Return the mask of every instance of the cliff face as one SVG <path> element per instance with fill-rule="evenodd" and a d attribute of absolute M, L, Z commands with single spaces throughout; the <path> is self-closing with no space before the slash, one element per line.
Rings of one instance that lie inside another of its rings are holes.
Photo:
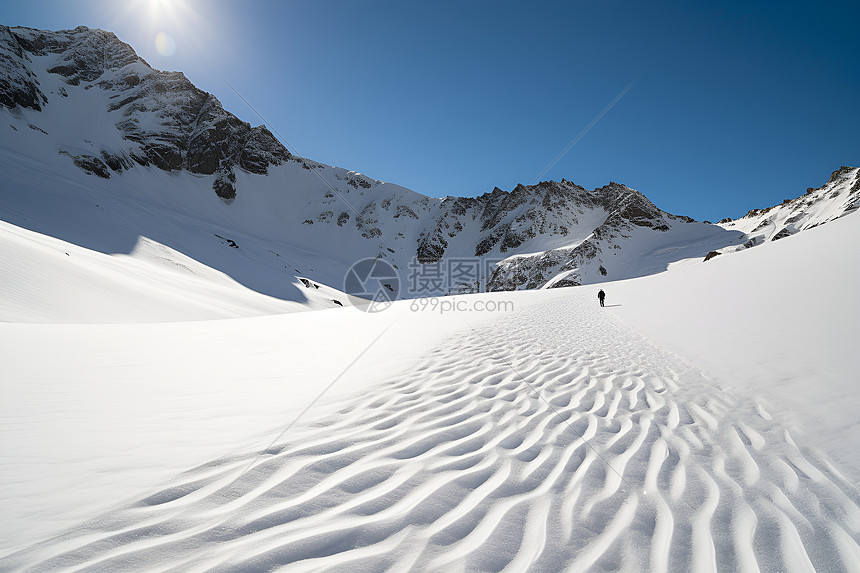
<path fill-rule="evenodd" d="M 122 150 L 102 149 L 92 154 L 68 153 L 79 166 L 101 177 L 130 168 L 135 164 L 171 171 L 184 169 L 195 174 L 216 175 L 212 188 L 223 200 L 230 201 L 236 197 L 236 168 L 258 174 L 266 174 L 270 165 L 278 165 L 292 156 L 263 126 L 254 128 L 224 110 L 215 97 L 195 87 L 182 73 L 158 71 L 152 68 L 127 45 L 108 32 L 80 27 L 70 31 L 49 32 L 20 28 L 0 27 L 0 65 L 4 74 L 0 84 L 0 104 L 8 108 L 19 106 L 39 110 L 49 104 L 52 97 L 96 99 L 90 90 L 99 90 L 101 98 L 107 103 L 105 112 L 128 145 Z M 59 75 L 65 84 L 49 96 L 38 88 L 43 83 L 51 83 L 45 75 Z"/>

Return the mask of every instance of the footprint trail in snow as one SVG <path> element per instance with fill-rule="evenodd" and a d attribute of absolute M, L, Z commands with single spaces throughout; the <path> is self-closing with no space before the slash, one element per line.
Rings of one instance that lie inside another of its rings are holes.
<path fill-rule="evenodd" d="M 337 402 L 337 413 L 315 418 L 313 410 L 258 459 L 258 450 L 222 458 L 184 473 L 164 490 L 0 561 L 0 570 L 159 571 L 268 571 L 283 566 L 296 571 L 423 570 L 530 571 L 860 571 L 860 493 L 827 460 L 795 443 L 790 433 L 759 405 L 722 393 L 712 381 L 674 356 L 663 352 L 596 305 L 588 308 L 559 296 L 462 333 L 401 376 L 380 381 L 374 391 Z"/>

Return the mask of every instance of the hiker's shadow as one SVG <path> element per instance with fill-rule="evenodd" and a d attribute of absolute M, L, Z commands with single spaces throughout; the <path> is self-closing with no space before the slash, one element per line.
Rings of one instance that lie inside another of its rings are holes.
<path fill-rule="evenodd" d="M 620 307 L 623 305 L 619 304 L 616 304 L 612 305 L 605 305 L 604 308 Z"/>

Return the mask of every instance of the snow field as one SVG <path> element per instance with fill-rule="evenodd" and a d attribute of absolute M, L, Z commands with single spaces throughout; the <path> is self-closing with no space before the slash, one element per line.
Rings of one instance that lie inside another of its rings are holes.
<path fill-rule="evenodd" d="M 34 570 L 174 570 L 253 571 L 288 566 L 290 570 L 627 570 L 855 570 L 860 568 L 860 494 L 818 451 L 798 446 L 790 431 L 761 405 L 725 391 L 695 367 L 659 349 L 591 299 L 593 294 L 584 288 L 527 294 L 517 312 L 468 325 L 458 319 L 449 339 L 425 346 L 430 350 L 398 373 L 369 377 L 369 364 L 353 378 L 364 384 L 337 386 L 269 448 L 237 447 L 173 478 L 164 487 L 4 559 L 6 568 Z"/>
<path fill-rule="evenodd" d="M 334 392 L 358 392 L 378 375 L 401 370 L 451 329 L 444 317 L 431 313 L 411 313 L 405 304 L 381 313 L 364 313 L 354 309 L 193 322 L 126 324 L 21 324 L 0 322 L 0 380 L 2 387 L 0 438 L 0 556 L 62 531 L 125 500 L 138 498 L 182 471 L 240 447 L 261 449 L 335 379 Z M 54 298 L 63 299 L 63 282 L 54 281 Z M 390 327 L 384 345 L 369 344 Z"/>

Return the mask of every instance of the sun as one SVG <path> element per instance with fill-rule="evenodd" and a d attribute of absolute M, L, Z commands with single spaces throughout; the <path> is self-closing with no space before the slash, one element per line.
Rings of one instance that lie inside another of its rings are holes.
<path fill-rule="evenodd" d="M 99 0 L 107 3 L 113 13 L 112 18 L 113 22 L 112 29 L 124 32 L 127 37 L 136 39 L 139 45 L 147 44 L 156 53 L 146 52 L 157 61 L 162 58 L 186 55 L 190 53 L 208 53 L 218 36 L 215 31 L 213 18 L 217 19 L 217 7 L 215 2 L 199 0 Z"/>
<path fill-rule="evenodd" d="M 177 5 L 181 3 L 179 0 L 142 0 L 145 5 L 145 9 L 148 13 L 149 18 L 154 21 L 159 20 L 163 15 L 167 14 L 168 16 L 176 9 Z"/>
<path fill-rule="evenodd" d="M 135 19 L 149 31 L 150 37 L 157 52 L 162 56 L 170 56 L 174 55 L 181 40 L 186 39 L 195 32 L 198 27 L 196 23 L 200 18 L 187 0 L 133 0 L 128 6 L 128 15 Z"/>
<path fill-rule="evenodd" d="M 180 17 L 183 6 L 181 0 L 144 0 L 146 16 L 152 28 L 156 31 L 153 40 L 155 48 L 160 55 L 169 57 L 175 54 L 177 45 L 173 37 L 168 31 L 183 23 Z"/>

